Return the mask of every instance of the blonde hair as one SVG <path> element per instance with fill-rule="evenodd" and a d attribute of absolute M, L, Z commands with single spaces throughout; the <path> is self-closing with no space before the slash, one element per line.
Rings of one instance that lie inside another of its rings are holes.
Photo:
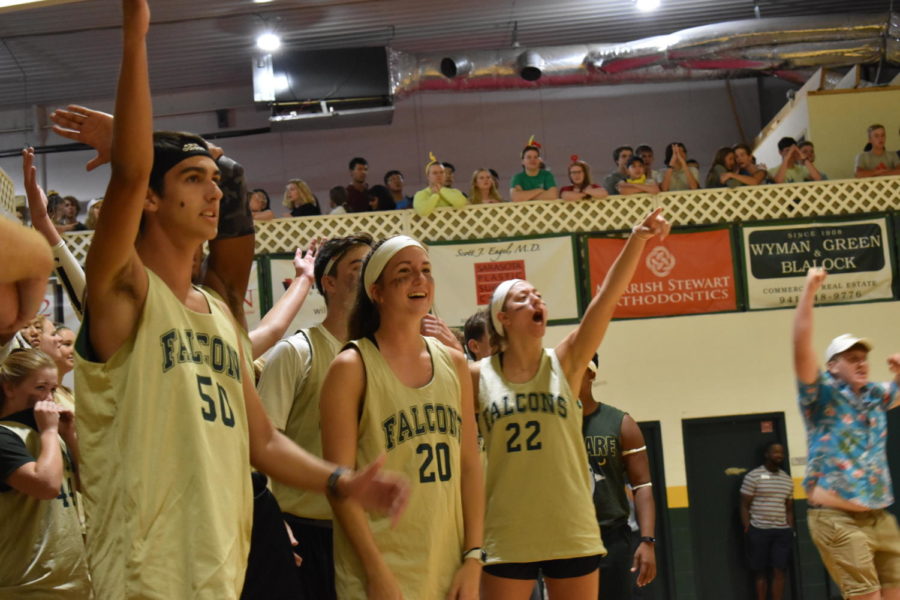
<path fill-rule="evenodd" d="M 302 179 L 290 179 L 288 185 L 294 184 L 297 187 L 300 199 L 300 204 L 316 204 L 316 198 L 307 184 Z M 288 208 L 293 208 L 294 206 L 288 197 L 287 189 L 286 188 L 283 197 L 283 205 Z"/>
<path fill-rule="evenodd" d="M 488 195 L 494 202 L 503 202 L 503 199 L 496 187 L 496 182 L 488 169 L 481 168 L 474 171 L 471 180 L 470 195 L 470 202 L 473 204 L 487 203 L 485 201 L 481 196 L 481 191 L 477 188 L 476 181 L 479 174 L 483 172 L 488 173 L 491 177 L 491 187 Z"/>
<path fill-rule="evenodd" d="M 12 352 L 0 365 L 0 413 L 3 412 L 6 399 L 3 386 L 7 384 L 18 385 L 38 369 L 49 368 L 56 370 L 56 364 L 46 353 L 37 349 L 20 349 Z"/>
<path fill-rule="evenodd" d="M 97 224 L 99 219 L 99 214 L 92 209 L 97 208 L 98 212 L 102 208 L 103 200 L 101 199 L 96 202 L 89 207 L 88 211 L 88 215 L 86 220 L 85 225 L 88 229 L 92 230 L 96 229 Z"/>

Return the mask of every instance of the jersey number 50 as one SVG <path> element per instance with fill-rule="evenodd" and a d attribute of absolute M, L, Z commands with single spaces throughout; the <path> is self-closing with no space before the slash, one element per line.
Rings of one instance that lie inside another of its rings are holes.
<path fill-rule="evenodd" d="M 197 382 L 199 394 L 205 406 L 201 408 L 201 414 L 205 420 L 213 422 L 217 420 L 217 404 L 214 398 L 207 394 L 204 388 L 206 386 L 211 386 L 213 382 L 210 377 L 197 375 Z M 216 386 L 217 390 L 222 423 L 228 427 L 234 427 L 235 423 L 234 414 L 229 402 L 225 389 L 217 383 Z"/>

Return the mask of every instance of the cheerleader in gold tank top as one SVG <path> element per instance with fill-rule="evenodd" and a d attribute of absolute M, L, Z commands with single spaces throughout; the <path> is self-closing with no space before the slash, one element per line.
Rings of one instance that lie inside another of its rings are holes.
<path fill-rule="evenodd" d="M 324 458 L 349 467 L 386 455 L 386 468 L 405 473 L 412 485 L 408 508 L 396 524 L 384 518 L 367 517 L 355 502 L 333 497 L 336 592 L 341 600 L 371 599 L 420 600 L 477 598 L 480 575 L 484 491 L 480 459 L 477 450 L 471 385 L 464 355 L 420 334 L 420 323 L 431 307 L 435 289 L 428 256 L 423 246 L 411 238 L 399 235 L 376 246 L 364 263 L 361 286 L 350 322 L 351 343 L 333 362 L 323 386 L 320 402 Z"/>
<path fill-rule="evenodd" d="M 471 366 L 474 387 L 478 403 L 478 424 L 486 447 L 486 480 L 485 549 L 487 555 L 482 590 L 485 600 L 529 599 L 537 573 L 542 572 L 552 598 L 595 600 L 598 595 L 598 559 L 605 553 L 594 513 L 589 468 L 582 436 L 582 409 L 575 391 L 579 390 L 585 366 L 601 342 L 618 301 L 632 277 L 647 240 L 658 234 L 665 236 L 670 228 L 657 209 L 636 227 L 577 328 L 554 348 L 542 347 L 547 321 L 547 308 L 538 291 L 527 281 L 516 279 L 503 282 L 495 289 L 490 305 L 489 330 L 501 351 Z"/>

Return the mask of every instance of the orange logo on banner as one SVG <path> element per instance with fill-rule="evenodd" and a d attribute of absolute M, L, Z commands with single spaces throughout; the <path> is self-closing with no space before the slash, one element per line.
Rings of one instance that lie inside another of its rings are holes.
<path fill-rule="evenodd" d="M 488 262 L 474 264 L 475 273 L 476 305 L 485 305 L 489 303 L 494 290 L 503 281 L 516 278 L 525 279 L 525 260 L 520 260 Z"/>
<path fill-rule="evenodd" d="M 614 314 L 614 318 L 631 318 L 728 311 L 737 309 L 730 230 L 723 230 L 687 233 L 674 233 L 661 242 L 656 238 L 648 242 L 634 276 L 622 297 Z M 625 243 L 621 238 L 591 238 L 588 242 L 591 287 L 593 296 Z"/>

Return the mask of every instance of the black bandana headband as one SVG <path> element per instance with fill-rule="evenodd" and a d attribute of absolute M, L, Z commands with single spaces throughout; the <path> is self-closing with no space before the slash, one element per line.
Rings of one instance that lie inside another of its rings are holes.
<path fill-rule="evenodd" d="M 150 180 L 162 179 L 169 170 L 182 161 L 193 156 L 206 156 L 212 158 L 211 154 L 207 148 L 195 142 L 188 142 L 180 146 L 168 145 L 154 146 L 154 160 L 151 172 Z"/>

